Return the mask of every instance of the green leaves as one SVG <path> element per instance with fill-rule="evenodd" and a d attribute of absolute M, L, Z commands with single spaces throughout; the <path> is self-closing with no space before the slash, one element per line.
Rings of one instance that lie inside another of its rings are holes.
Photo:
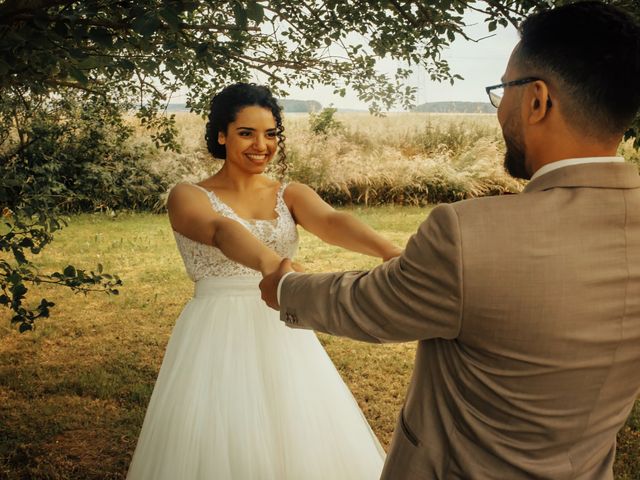
<path fill-rule="evenodd" d="M 167 5 L 159 11 L 159 16 L 166 22 L 170 29 L 176 32 L 180 30 L 181 25 L 181 21 L 179 15 L 180 12 L 174 9 Z"/>
<path fill-rule="evenodd" d="M 141 105 L 162 98 L 165 92 L 177 84 L 189 91 L 188 104 L 205 108 L 212 92 L 228 83 L 253 77 L 258 71 L 274 87 L 294 85 L 309 87 L 320 84 L 349 86 L 376 108 L 407 103 L 406 90 L 376 70 L 376 59 L 387 58 L 425 70 L 435 79 L 449 81 L 455 78 L 441 58 L 442 50 L 464 32 L 463 14 L 471 7 L 485 12 L 490 32 L 507 23 L 506 14 L 517 18 L 540 5 L 538 0 L 513 0 L 502 6 L 497 2 L 472 2 L 468 0 L 444 0 L 433 2 L 366 0 L 356 3 L 332 0 L 319 3 L 284 0 L 232 0 L 227 2 L 203 0 L 138 0 L 134 2 L 104 2 L 99 0 L 69 3 L 64 9 L 56 6 L 36 8 L 27 3 L 18 9 L 15 2 L 5 2 L 0 7 L 3 28 L 0 32 L 0 93 L 18 83 L 20 88 L 63 94 L 70 83 L 109 96 L 116 88 Z M 365 46 L 358 50 L 351 47 L 354 42 Z M 31 21 L 17 21 L 26 17 Z"/>
<path fill-rule="evenodd" d="M 136 69 L 136 65 L 130 60 L 126 58 L 122 58 L 117 60 L 117 65 L 122 68 L 129 71 L 133 71 Z"/>
<path fill-rule="evenodd" d="M 38 255 L 53 240 L 54 234 L 68 223 L 62 211 L 85 209 L 94 211 L 94 205 L 105 204 L 105 197 L 113 201 L 109 205 L 116 209 L 123 202 L 132 207 L 141 206 L 146 201 L 153 205 L 160 191 L 166 191 L 166 183 L 147 169 L 126 141 L 131 131 L 121 116 L 122 107 L 111 104 L 101 96 L 72 92 L 54 99 L 33 95 L 27 98 L 6 94 L 0 101 L 0 122 L 8 114 L 14 122 L 12 136 L 6 140 L 0 153 L 0 231 L 0 306 L 13 311 L 12 321 L 23 333 L 34 328 L 38 319 L 49 316 L 53 303 L 45 299 L 34 298 L 33 285 L 49 284 L 71 289 L 76 292 L 88 293 L 94 291 L 117 295 L 122 281 L 117 276 L 105 272 L 101 263 L 92 271 L 70 265 L 53 272 L 41 271 L 32 255 Z"/>
<path fill-rule="evenodd" d="M 69 66 L 69 73 L 72 78 L 76 80 L 81 84 L 86 86 L 89 82 L 89 80 L 87 76 L 79 69 L 73 66 Z"/>
<path fill-rule="evenodd" d="M 23 265 L 13 266 L 3 260 L 0 264 L 0 306 L 9 307 L 14 313 L 11 322 L 19 325 L 19 331 L 23 333 L 34 329 L 36 319 L 49 317 L 51 307 L 56 305 L 43 297 L 35 308 L 24 307 L 24 302 L 29 290 L 26 285 L 27 282 L 38 284 L 43 283 L 55 284 L 70 288 L 74 291 L 86 293 L 93 291 L 100 291 L 115 295 L 119 294 L 118 286 L 123 284 L 117 275 L 103 273 L 103 266 L 98 263 L 98 273 L 85 271 L 70 265 L 64 268 L 63 272 L 55 272 L 49 275 L 40 273 L 30 261 Z"/>
<path fill-rule="evenodd" d="M 18 246 L 14 245 L 12 245 L 11 250 L 15 259 L 18 264 L 23 264 L 27 263 L 27 260 L 24 254 L 24 253 L 23 249 Z"/>
<path fill-rule="evenodd" d="M 311 132 L 316 135 L 327 136 L 344 129 L 344 125 L 333 117 L 338 109 L 331 107 L 322 109 L 319 113 L 310 112 L 309 117 L 309 124 Z"/>
<path fill-rule="evenodd" d="M 22 322 L 19 327 L 19 332 L 22 333 L 29 331 L 33 329 L 33 325 L 31 323 L 23 322 Z M 17 321 L 19 320 L 15 319 L 17 323 Z"/>
<path fill-rule="evenodd" d="M 70 278 L 76 277 L 77 273 L 76 268 L 70 265 L 66 267 L 63 272 L 64 276 Z"/>
<path fill-rule="evenodd" d="M 12 295 L 13 301 L 17 301 L 22 299 L 28 290 L 27 289 L 22 283 L 15 283 L 10 289 L 10 291 Z"/>
<path fill-rule="evenodd" d="M 162 23 L 159 18 L 155 16 L 151 11 L 134 19 L 131 25 L 133 31 L 145 37 L 149 37 L 162 27 Z"/>
<path fill-rule="evenodd" d="M 28 237 L 24 237 L 19 243 L 19 246 L 23 248 L 30 248 L 35 246 L 33 239 Z"/>
<path fill-rule="evenodd" d="M 248 15 L 243 4 L 239 1 L 235 1 L 232 6 L 233 12 L 235 19 L 235 24 L 241 29 L 246 29 L 248 25 Z"/>
<path fill-rule="evenodd" d="M 113 33 L 107 29 L 102 27 L 97 27 L 88 29 L 88 34 L 89 38 L 97 44 L 101 46 L 109 48 L 113 45 Z"/>
<path fill-rule="evenodd" d="M 417 12 L 408 2 L 399 2 L 407 11 L 390 8 L 389 3 L 372 1 L 355 8 L 342 2 L 328 2 L 322 8 L 281 1 L 269 2 L 269 19 L 265 12 L 266 3 L 253 0 L 238 0 L 230 2 L 192 2 L 166 1 L 158 8 L 153 8 L 154 3 L 143 0 L 125 9 L 115 18 L 99 17 L 107 19 L 102 26 L 99 22 L 89 28 L 87 35 L 94 45 L 114 52 L 93 52 L 90 57 L 103 58 L 121 51 L 126 55 L 112 55 L 113 62 L 91 59 L 75 63 L 71 73 L 80 83 L 85 81 L 82 75 L 96 81 L 101 73 L 112 75 L 115 70 L 120 81 L 125 80 L 126 71 L 173 81 L 158 71 L 164 67 L 190 88 L 194 95 L 211 91 L 217 85 L 244 78 L 252 71 L 261 70 L 271 75 L 274 83 L 309 85 L 320 83 L 335 84 L 339 78 L 347 79 L 347 83 L 369 76 L 375 71 L 374 67 L 361 60 L 371 56 L 371 50 L 381 57 L 387 55 L 415 63 L 427 62 L 431 56 L 420 54 L 421 44 L 435 51 L 444 43 L 434 38 L 434 33 L 451 41 L 460 27 L 460 19 L 450 15 L 439 1 L 437 6 L 421 5 Z M 354 30 L 368 37 L 371 48 L 360 53 L 358 61 L 338 60 L 340 53 L 331 58 L 324 56 L 324 47 L 341 45 Z M 286 35 L 291 39 L 284 42 L 271 35 L 265 24 L 273 18 L 277 29 L 286 24 L 281 39 Z M 102 5 L 89 0 L 84 12 L 100 12 Z M 210 88 L 201 87 L 206 70 L 216 74 L 210 81 Z M 453 2 L 452 10 L 462 13 L 464 2 Z M 57 25 L 57 32 L 63 34 L 67 24 L 63 22 Z M 204 98 L 194 99 L 190 104 L 207 104 Z M 74 25 L 73 31 L 77 38 L 83 37 Z M 74 13 L 80 16 L 84 7 L 78 7 Z M 143 93 L 155 95 L 151 88 Z M 373 98 L 370 89 L 366 97 Z"/>
<path fill-rule="evenodd" d="M 264 8 L 259 2 L 255 1 L 248 1 L 247 4 L 246 14 L 247 18 L 251 20 L 257 24 L 261 24 L 264 19 Z"/>

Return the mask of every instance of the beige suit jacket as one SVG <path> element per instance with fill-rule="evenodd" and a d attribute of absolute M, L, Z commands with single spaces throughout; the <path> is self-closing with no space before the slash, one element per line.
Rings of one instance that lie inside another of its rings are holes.
<path fill-rule="evenodd" d="M 578 164 L 556 170 L 531 181 L 522 194 L 469 200 L 436 207 L 409 242 L 403 255 L 368 272 L 321 274 L 290 274 L 281 284 L 281 318 L 292 327 L 307 328 L 369 342 L 419 341 L 412 377 L 381 478 L 390 480 L 413 479 L 568 479 L 611 480 L 616 437 L 640 392 L 640 180 L 635 165 L 623 164 Z"/>

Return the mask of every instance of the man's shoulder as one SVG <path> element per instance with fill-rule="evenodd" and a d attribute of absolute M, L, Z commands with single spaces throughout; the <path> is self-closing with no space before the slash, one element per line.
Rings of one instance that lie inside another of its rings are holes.
<path fill-rule="evenodd" d="M 475 236 L 485 235 L 490 237 L 501 235 L 505 232 L 524 227 L 532 222 L 539 220 L 538 209 L 539 195 L 528 193 L 475 198 L 459 201 L 439 208 L 440 212 L 436 212 L 432 220 L 440 224 L 447 223 L 455 223 L 463 238 L 468 235 Z"/>
<path fill-rule="evenodd" d="M 485 214 L 498 213 L 513 209 L 519 209 L 532 200 L 531 195 L 519 193 L 513 194 L 505 194 L 494 196 L 481 197 L 468 199 L 449 204 L 459 216 L 480 211 Z"/>

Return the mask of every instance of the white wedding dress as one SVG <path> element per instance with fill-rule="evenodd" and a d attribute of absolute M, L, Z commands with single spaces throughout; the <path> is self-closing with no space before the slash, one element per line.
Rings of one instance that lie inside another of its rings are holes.
<path fill-rule="evenodd" d="M 219 249 L 196 242 L 175 232 L 176 241 L 190 278 L 195 282 L 195 295 L 187 304 L 176 322 L 151 398 L 127 477 L 132 480 L 374 480 L 380 477 L 385 454 L 352 395 L 312 331 L 287 328 L 276 313 L 260 301 L 259 274 L 226 258 Z M 299 243 L 296 226 L 283 199 L 284 184 L 277 194 L 277 219 L 248 221 L 239 217 L 212 192 L 205 190 L 217 212 L 241 223 L 263 242 L 283 256 L 293 257 Z"/>

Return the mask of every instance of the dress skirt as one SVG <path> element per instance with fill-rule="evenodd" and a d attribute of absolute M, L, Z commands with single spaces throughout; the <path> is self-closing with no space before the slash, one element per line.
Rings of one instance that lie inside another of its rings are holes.
<path fill-rule="evenodd" d="M 280 321 L 278 312 L 268 308 L 261 300 L 257 277 L 206 277 L 196 283 L 195 295 L 184 308 L 174 327 L 151 398 L 127 478 L 131 480 L 374 480 L 380 477 L 385 454 L 352 395 L 312 330 L 289 329 Z"/>

